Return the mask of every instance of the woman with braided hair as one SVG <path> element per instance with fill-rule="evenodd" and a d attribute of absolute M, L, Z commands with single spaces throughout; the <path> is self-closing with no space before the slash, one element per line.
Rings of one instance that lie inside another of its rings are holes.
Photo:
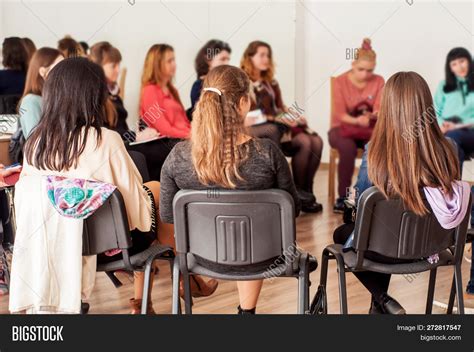
<path fill-rule="evenodd" d="M 300 203 L 286 159 L 278 146 L 268 139 L 261 139 L 249 136 L 244 126 L 244 120 L 249 110 L 251 102 L 249 94 L 250 82 L 246 73 L 237 67 L 222 65 L 211 70 L 204 80 L 202 93 L 193 115 L 191 139 L 177 144 L 168 156 L 162 168 L 161 179 L 160 214 L 163 222 L 173 223 L 173 198 L 180 189 L 204 190 L 218 189 L 257 190 L 276 188 L 288 191 L 294 200 L 296 214 L 300 213 Z M 240 300 L 238 310 L 239 314 L 254 314 L 263 280 L 237 282 Z M 219 270 L 233 270 L 232 266 L 226 265 Z M 219 264 L 206 262 L 201 264 L 211 267 Z"/>

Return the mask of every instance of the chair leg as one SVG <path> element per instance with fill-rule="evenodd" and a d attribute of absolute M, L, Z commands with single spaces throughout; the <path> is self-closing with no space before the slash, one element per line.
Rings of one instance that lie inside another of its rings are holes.
<path fill-rule="evenodd" d="M 430 273 L 427 298 L 425 315 L 426 314 L 432 314 L 433 301 L 434 297 L 435 287 L 436 280 L 437 268 L 435 268 L 430 271 Z"/>
<path fill-rule="evenodd" d="M 151 299 L 149 292 L 150 290 L 151 273 L 151 269 L 153 264 L 153 260 L 151 260 L 146 263 L 144 275 L 144 279 L 143 294 L 142 301 L 141 314 L 145 315 L 147 314 L 148 300 Z"/>
<path fill-rule="evenodd" d="M 114 284 L 115 288 L 118 288 L 122 286 L 123 285 L 121 281 L 115 276 L 114 272 L 106 272 L 106 274 L 112 282 Z"/>
<path fill-rule="evenodd" d="M 455 294 L 456 290 L 455 281 L 455 275 L 453 275 L 453 277 L 450 294 L 448 302 L 447 313 L 448 314 L 452 314 L 453 310 Z"/>
<path fill-rule="evenodd" d="M 458 314 L 464 314 L 464 306 L 462 280 L 461 266 L 460 264 L 455 266 L 455 272 L 456 292 L 457 298 Z"/>
<path fill-rule="evenodd" d="M 323 249 L 322 258 L 320 277 L 320 285 L 326 286 L 327 282 L 328 266 L 328 262 L 330 258 L 330 255 L 328 251 L 324 250 Z"/>
<path fill-rule="evenodd" d="M 189 274 L 186 270 L 183 274 L 184 295 L 185 307 L 185 314 L 192 314 L 192 301 L 190 285 L 190 276 Z"/>
<path fill-rule="evenodd" d="M 172 291 L 172 314 L 181 314 L 181 306 L 179 292 L 180 273 L 178 260 L 176 257 L 175 260 L 170 262 L 172 266 L 172 286 L 173 284 Z"/>
<path fill-rule="evenodd" d="M 298 279 L 298 314 L 305 314 L 309 309 L 309 261 L 308 256 L 306 253 L 300 257 L 300 269 Z"/>
<path fill-rule="evenodd" d="M 337 266 L 339 281 L 339 286 L 340 306 L 340 310 L 341 314 L 348 314 L 346 284 L 345 269 L 343 260 L 336 257 L 337 262 Z"/>
<path fill-rule="evenodd" d="M 328 179 L 328 194 L 329 204 L 333 204 L 335 200 L 335 185 L 337 173 L 336 166 L 337 157 L 336 154 L 338 152 L 331 149 L 330 152 L 329 168 Z"/>

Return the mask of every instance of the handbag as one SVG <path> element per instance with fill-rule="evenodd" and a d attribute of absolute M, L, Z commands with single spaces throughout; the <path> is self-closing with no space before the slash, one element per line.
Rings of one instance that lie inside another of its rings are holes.
<path fill-rule="evenodd" d="M 8 151 L 10 159 L 12 163 L 18 163 L 22 164 L 23 160 L 23 150 L 26 140 L 24 134 L 23 134 L 21 126 L 19 126 L 17 130 L 12 136 L 9 145 Z"/>

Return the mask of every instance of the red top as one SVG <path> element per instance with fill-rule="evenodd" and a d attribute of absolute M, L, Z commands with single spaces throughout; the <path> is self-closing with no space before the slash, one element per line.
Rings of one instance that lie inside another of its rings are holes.
<path fill-rule="evenodd" d="M 140 104 L 140 115 L 142 120 L 150 127 L 154 128 L 163 136 L 174 138 L 188 138 L 190 134 L 190 123 L 186 116 L 183 106 L 169 93 L 165 94 L 160 86 L 155 84 L 149 84 L 144 87 Z"/>
<path fill-rule="evenodd" d="M 349 70 L 334 79 L 333 84 L 333 106 L 331 120 L 331 128 L 338 127 L 342 124 L 342 116 L 347 113 L 350 114 L 354 109 L 363 104 L 369 105 L 371 109 L 374 113 L 378 111 L 380 106 L 381 94 L 384 85 L 384 81 L 383 77 L 374 74 L 363 89 L 356 87 L 350 80 L 348 76 Z"/>

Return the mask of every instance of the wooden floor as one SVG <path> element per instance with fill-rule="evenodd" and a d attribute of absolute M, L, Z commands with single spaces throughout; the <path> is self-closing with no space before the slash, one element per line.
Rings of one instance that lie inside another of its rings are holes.
<path fill-rule="evenodd" d="M 317 257 L 320 263 L 322 249 L 332 242 L 332 232 L 341 222 L 341 216 L 333 214 L 331 205 L 327 199 L 327 170 L 320 170 L 316 178 L 315 187 L 317 199 L 324 204 L 324 211 L 319 214 L 303 214 L 297 220 L 297 238 L 299 246 Z M 128 275 L 119 276 L 124 285 L 117 290 L 104 274 L 98 274 L 94 291 L 89 301 L 91 314 L 125 314 L 129 312 L 128 299 L 133 297 L 133 283 Z M 269 314 L 292 314 L 296 312 L 297 285 L 296 279 L 283 278 L 265 282 L 262 291 L 256 313 Z M 397 299 L 406 309 L 408 313 L 424 313 L 428 280 L 427 272 L 408 277 L 400 276 L 393 276 L 389 293 Z M 211 297 L 194 299 L 193 314 L 235 314 L 239 303 L 235 282 L 228 282 L 220 281 L 218 289 Z M 152 294 L 152 298 L 155 310 L 161 314 L 167 314 L 171 312 L 171 286 L 170 273 L 168 265 L 163 264 L 155 281 Z M 366 314 L 370 303 L 370 296 L 363 286 L 349 273 L 347 277 L 349 312 L 353 314 Z M 328 286 L 328 304 L 330 313 L 339 314 L 338 286 L 334 262 L 329 265 Z M 435 300 L 447 302 L 453 272 L 447 268 L 442 268 L 438 271 Z M 310 275 L 312 284 L 311 291 L 311 298 L 318 286 L 320 273 L 319 269 Z M 8 296 L 2 296 L 0 300 L 0 314 L 8 314 Z M 469 274 L 469 263 L 463 262 L 463 286 L 467 282 Z M 434 313 L 444 313 L 441 309 L 434 307 Z"/>

